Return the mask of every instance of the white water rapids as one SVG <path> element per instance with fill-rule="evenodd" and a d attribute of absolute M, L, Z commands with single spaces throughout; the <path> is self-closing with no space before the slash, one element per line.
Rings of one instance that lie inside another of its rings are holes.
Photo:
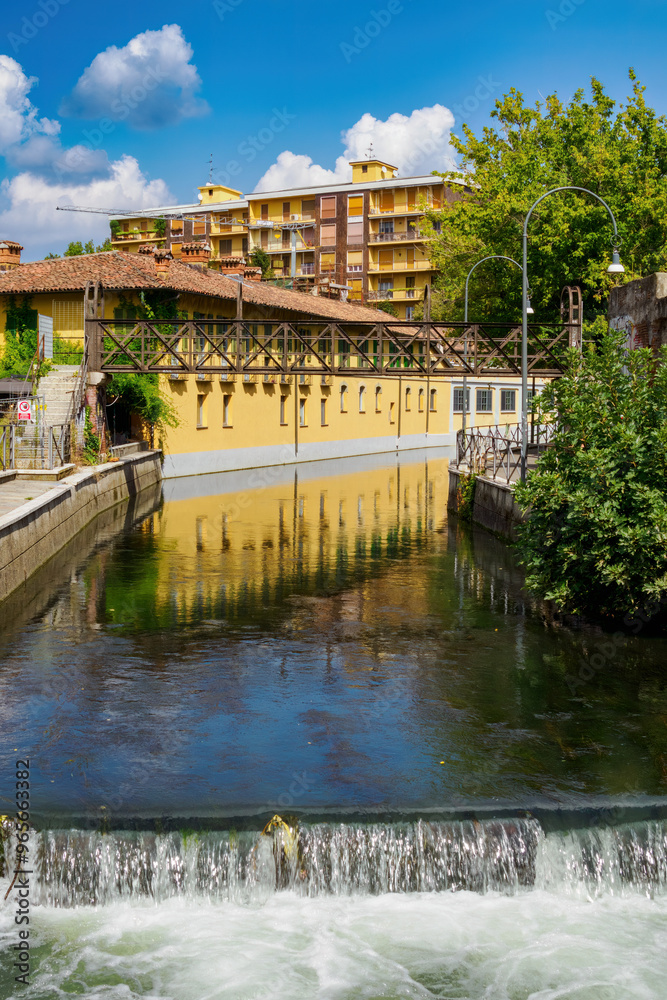
<path fill-rule="evenodd" d="M 641 1000 L 667 997 L 667 823 L 650 822 L 547 835 L 534 819 L 472 823 L 377 824 L 372 826 L 319 825 L 302 828 L 295 842 L 281 836 L 258 840 L 257 834 L 106 834 L 47 832 L 35 839 L 42 865 L 32 917 L 33 972 L 30 986 L 11 991 L 9 949 L 16 936 L 8 903 L 0 911 L 2 995 L 52 1000 L 73 994 L 110 1000 L 146 997 L 159 1000 L 247 1000 L 263 998 L 341 1000 L 439 997 L 448 1000 Z"/>

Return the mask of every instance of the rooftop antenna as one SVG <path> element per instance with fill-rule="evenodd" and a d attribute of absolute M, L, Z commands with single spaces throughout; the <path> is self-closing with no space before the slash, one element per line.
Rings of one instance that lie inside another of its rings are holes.
<path fill-rule="evenodd" d="M 369 147 L 367 151 L 367 157 L 369 160 L 374 158 L 374 151 L 373 144 L 374 143 L 370 142 Z"/>
<path fill-rule="evenodd" d="M 213 182 L 213 153 L 211 153 L 209 163 L 209 176 L 208 181 L 209 187 Z"/>

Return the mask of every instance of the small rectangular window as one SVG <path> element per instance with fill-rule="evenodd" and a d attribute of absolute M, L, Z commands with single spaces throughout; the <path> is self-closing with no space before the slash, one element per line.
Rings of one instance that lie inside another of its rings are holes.
<path fill-rule="evenodd" d="M 205 415 L 205 394 L 197 394 L 197 428 L 206 428 Z"/>
<path fill-rule="evenodd" d="M 170 230 L 172 235 L 182 235 L 183 231 L 183 220 L 171 220 L 170 225 Z"/>
<path fill-rule="evenodd" d="M 476 412 L 492 412 L 493 406 L 493 395 L 492 390 L 486 389 L 477 389 L 476 394 Z"/>
<path fill-rule="evenodd" d="M 501 390 L 501 412 L 515 412 L 516 408 L 516 390 Z"/>
<path fill-rule="evenodd" d="M 348 271 L 362 271 L 363 267 L 363 251 L 349 251 L 347 255 L 348 267 Z"/>
<path fill-rule="evenodd" d="M 390 424 L 395 423 L 395 403 L 390 401 L 389 410 L 389 420 Z"/>
<path fill-rule="evenodd" d="M 332 253 L 322 253 L 320 259 L 320 269 L 321 273 L 331 272 L 335 270 L 335 255 Z"/>
<path fill-rule="evenodd" d="M 336 224 L 322 224 L 320 228 L 320 241 L 322 246 L 335 246 L 336 242 Z"/>
<path fill-rule="evenodd" d="M 347 232 L 347 237 L 348 243 L 359 243 L 363 241 L 363 220 L 357 221 L 348 221 Z"/>
<path fill-rule="evenodd" d="M 287 397 L 281 394 L 280 399 L 280 424 L 283 425 L 287 424 L 286 417 L 286 401 Z"/>
<path fill-rule="evenodd" d="M 225 394 L 223 397 L 223 427 L 232 427 L 231 418 L 231 400 L 232 398 L 230 394 Z"/>
<path fill-rule="evenodd" d="M 332 196 L 322 196 L 320 203 L 320 215 L 321 219 L 334 219 L 336 216 L 336 195 Z"/>
<path fill-rule="evenodd" d="M 301 205 L 302 215 L 303 218 L 314 218 L 315 214 L 316 207 L 316 203 L 315 199 L 302 199 Z"/>
<path fill-rule="evenodd" d="M 348 216 L 363 216 L 363 195 L 351 196 L 348 197 Z"/>
<path fill-rule="evenodd" d="M 326 427 L 327 423 L 327 419 L 326 408 L 327 401 L 324 397 L 321 400 L 321 425 Z"/>
<path fill-rule="evenodd" d="M 193 221 L 193 235 L 206 235 L 206 220 L 204 219 Z"/>
<path fill-rule="evenodd" d="M 463 413 L 463 388 L 454 388 L 453 393 L 453 412 L 458 413 Z M 466 390 L 467 401 L 466 399 L 467 404 L 466 408 L 467 412 L 470 412 L 470 389 Z"/>
<path fill-rule="evenodd" d="M 282 207 L 282 211 L 283 221 L 290 221 L 291 209 L 291 203 L 288 201 L 284 201 Z"/>
<path fill-rule="evenodd" d="M 306 398 L 301 398 L 299 402 L 299 408 L 300 426 L 306 426 Z"/>
<path fill-rule="evenodd" d="M 269 217 L 269 203 L 263 203 L 260 207 L 261 220 L 268 221 Z"/>
<path fill-rule="evenodd" d="M 232 239 L 221 239 L 219 242 L 219 256 L 226 256 L 231 255 L 232 251 Z"/>
<path fill-rule="evenodd" d="M 437 408 L 437 389 L 430 389 L 430 401 L 429 406 L 431 412 L 436 412 Z"/>
<path fill-rule="evenodd" d="M 420 388 L 418 394 L 418 411 L 423 413 L 424 409 L 424 390 Z"/>

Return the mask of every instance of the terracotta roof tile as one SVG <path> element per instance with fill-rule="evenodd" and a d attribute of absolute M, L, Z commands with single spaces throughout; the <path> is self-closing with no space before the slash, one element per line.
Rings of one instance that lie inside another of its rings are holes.
<path fill-rule="evenodd" d="M 98 253 L 26 263 L 11 271 L 0 273 L 0 294 L 34 294 L 49 292 L 83 291 L 88 281 L 101 281 L 105 289 L 112 291 L 127 290 L 147 290 L 167 287 L 178 291 L 236 301 L 238 281 L 210 269 L 202 270 L 177 260 L 170 261 L 168 272 L 156 274 L 155 261 L 153 255 L 114 251 Z M 316 318 L 333 319 L 350 322 L 389 321 L 389 317 L 382 311 L 277 287 L 262 282 L 249 280 L 243 282 L 243 298 L 246 303 L 261 307 L 275 308 Z"/>

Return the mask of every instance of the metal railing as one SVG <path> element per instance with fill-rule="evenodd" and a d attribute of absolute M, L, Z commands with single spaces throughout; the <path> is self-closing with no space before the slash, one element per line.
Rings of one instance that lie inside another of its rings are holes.
<path fill-rule="evenodd" d="M 517 478 L 520 470 L 522 433 L 520 424 L 468 428 L 457 431 L 456 446 L 456 467 L 495 480 L 501 478 L 509 483 Z M 533 420 L 530 426 L 529 453 L 537 456 L 546 449 L 552 439 L 555 428 L 555 424 L 541 424 Z"/>
<path fill-rule="evenodd" d="M 71 424 L 67 424 L 54 425 L 46 428 L 47 438 L 48 469 L 53 469 L 59 466 L 65 465 L 71 462 L 72 448 L 71 434 L 72 434 Z"/>
<path fill-rule="evenodd" d="M 386 242 L 418 241 L 427 239 L 426 235 L 419 230 L 415 230 L 391 232 L 392 233 L 384 232 L 371 232 L 369 235 L 369 243 Z"/>

